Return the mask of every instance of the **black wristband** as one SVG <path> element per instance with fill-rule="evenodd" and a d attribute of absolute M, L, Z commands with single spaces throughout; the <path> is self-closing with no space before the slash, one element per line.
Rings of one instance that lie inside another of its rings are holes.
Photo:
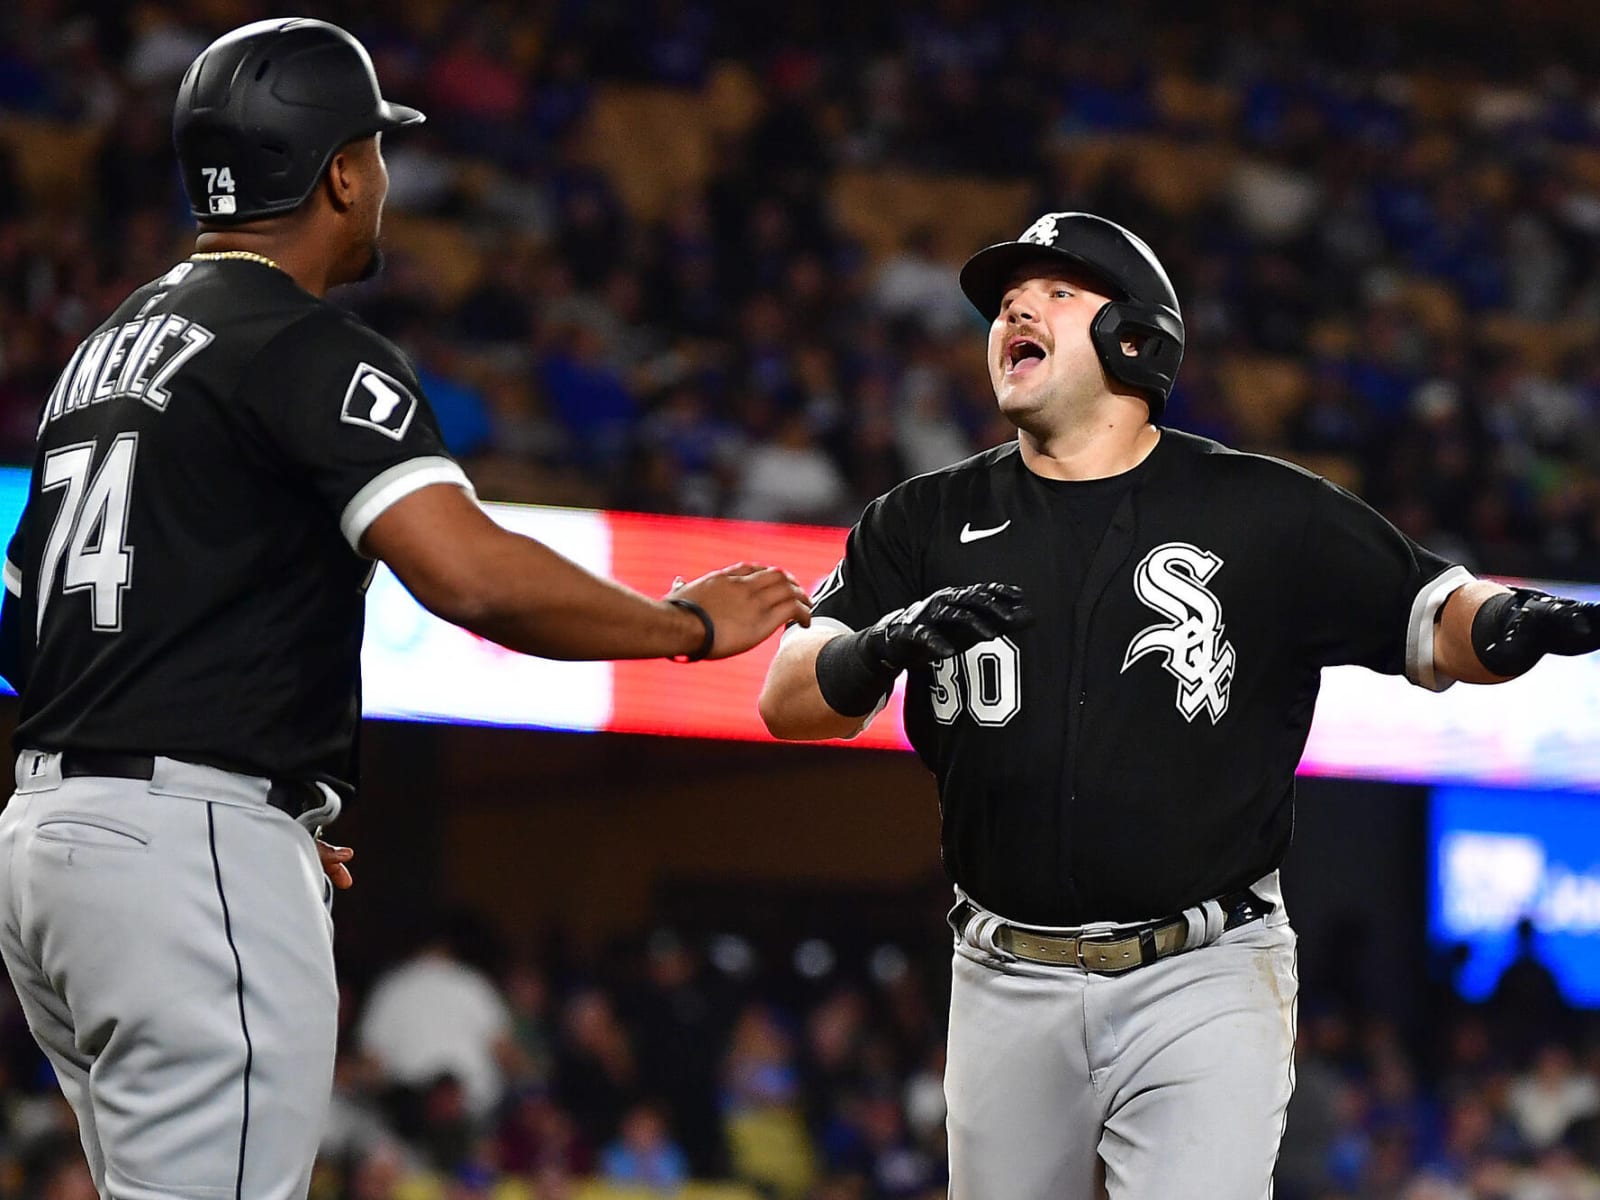
<path fill-rule="evenodd" d="M 873 712 L 892 687 L 898 671 L 881 663 L 865 652 L 866 634 L 858 632 L 832 638 L 821 647 L 816 658 L 816 676 L 821 696 L 831 709 L 845 717 L 863 717 Z"/>
<path fill-rule="evenodd" d="M 701 661 L 711 653 L 715 642 L 715 627 L 712 619 L 706 610 L 695 602 L 679 597 L 668 597 L 667 603 L 688 611 L 698 617 L 704 628 L 704 638 L 699 647 L 692 653 L 685 655 L 675 655 L 669 656 L 673 662 L 688 663 Z"/>
<path fill-rule="evenodd" d="M 1474 616 L 1471 632 L 1473 650 L 1484 667 L 1495 674 L 1506 677 L 1520 676 L 1532 667 L 1544 653 L 1543 649 L 1534 645 L 1531 638 L 1507 639 L 1525 598 L 1525 593 L 1514 591 L 1495 594 L 1483 602 Z"/>

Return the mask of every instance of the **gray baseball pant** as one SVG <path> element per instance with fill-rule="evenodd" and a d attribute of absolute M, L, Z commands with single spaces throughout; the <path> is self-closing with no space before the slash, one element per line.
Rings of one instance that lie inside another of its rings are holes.
<path fill-rule="evenodd" d="M 288 815 L 266 804 L 267 780 L 158 757 L 153 780 L 61 777 L 59 755 L 25 751 L 17 758 L 17 791 L 0 816 L 0 951 L 34 1036 L 51 1062 L 78 1120 L 85 1154 L 100 1196 L 120 1200 L 297 1200 L 305 1196 L 329 1101 L 335 1050 L 337 1003 L 327 886 L 310 833 Z"/>
<path fill-rule="evenodd" d="M 1095 1200 L 1101 1170 L 1111 1200 L 1267 1200 L 1292 1087 L 1297 989 L 1295 941 L 1272 875 L 1254 890 L 1278 904 L 1273 914 L 1225 933 L 1207 933 L 1191 919 L 1191 949 L 1115 977 L 1016 960 L 995 946 L 983 913 L 971 920 L 955 949 L 946 1075 L 951 1200 Z"/>

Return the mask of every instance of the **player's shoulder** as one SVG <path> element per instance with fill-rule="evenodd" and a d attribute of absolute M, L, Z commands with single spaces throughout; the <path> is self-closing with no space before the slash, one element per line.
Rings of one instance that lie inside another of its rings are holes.
<path fill-rule="evenodd" d="M 328 301 L 309 297 L 311 304 L 300 312 L 280 336 L 280 344 L 292 342 L 307 344 L 313 343 L 330 348 L 373 355 L 392 360 L 405 360 L 405 355 L 397 346 L 354 313 Z"/>
<path fill-rule="evenodd" d="M 1160 446 L 1168 474 L 1180 476 L 1201 475 L 1210 481 L 1290 496 L 1309 495 L 1327 481 L 1315 472 L 1299 464 L 1270 455 L 1235 448 L 1205 437 L 1163 427 Z"/>
<path fill-rule="evenodd" d="M 975 481 L 981 481 L 999 472 L 1016 471 L 1019 449 L 1016 441 L 1009 441 L 947 466 L 913 476 L 901 482 L 873 502 L 874 507 L 902 511 L 912 516 L 938 508 L 945 497 L 965 491 Z"/>
<path fill-rule="evenodd" d="M 261 372 L 279 381 L 286 377 L 310 384 L 336 382 L 364 369 L 394 380 L 414 391 L 418 386 L 414 370 L 403 351 L 355 314 L 327 301 L 310 298 L 314 302 L 281 328 L 258 356 Z"/>

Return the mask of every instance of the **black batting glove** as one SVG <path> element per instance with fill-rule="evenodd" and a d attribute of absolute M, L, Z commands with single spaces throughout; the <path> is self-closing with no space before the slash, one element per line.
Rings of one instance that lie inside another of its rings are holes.
<path fill-rule="evenodd" d="M 1518 588 L 1487 599 L 1473 618 L 1472 647 L 1485 668 L 1498 675 L 1512 677 L 1525 673 L 1545 654 L 1572 656 L 1600 650 L 1600 605 L 1549 595 L 1538 590 Z"/>
<path fill-rule="evenodd" d="M 1020 589 L 1010 584 L 985 583 L 941 589 L 905 608 L 891 612 L 866 629 L 830 640 L 818 654 L 816 668 L 819 688 L 826 703 L 842 716 L 866 716 L 879 704 L 903 669 L 928 666 L 963 652 L 973 646 L 1033 624 L 1033 616 L 1024 603 Z"/>
<path fill-rule="evenodd" d="M 923 667 L 964 652 L 972 646 L 1033 623 L 1019 588 L 1008 584 L 986 583 L 941 589 L 907 607 L 888 614 L 860 634 L 860 653 L 890 672 L 890 677 L 910 667 Z"/>

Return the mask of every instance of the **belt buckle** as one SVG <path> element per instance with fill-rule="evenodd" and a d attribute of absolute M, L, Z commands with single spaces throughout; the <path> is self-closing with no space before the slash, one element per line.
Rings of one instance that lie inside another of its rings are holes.
<path fill-rule="evenodd" d="M 1075 956 L 1077 966 L 1086 971 L 1101 973 L 1119 969 L 1105 965 L 1093 966 L 1084 960 L 1084 947 L 1098 945 L 1107 946 L 1122 939 L 1115 936 L 1108 930 L 1093 934 L 1079 935 L 1075 940 Z"/>

